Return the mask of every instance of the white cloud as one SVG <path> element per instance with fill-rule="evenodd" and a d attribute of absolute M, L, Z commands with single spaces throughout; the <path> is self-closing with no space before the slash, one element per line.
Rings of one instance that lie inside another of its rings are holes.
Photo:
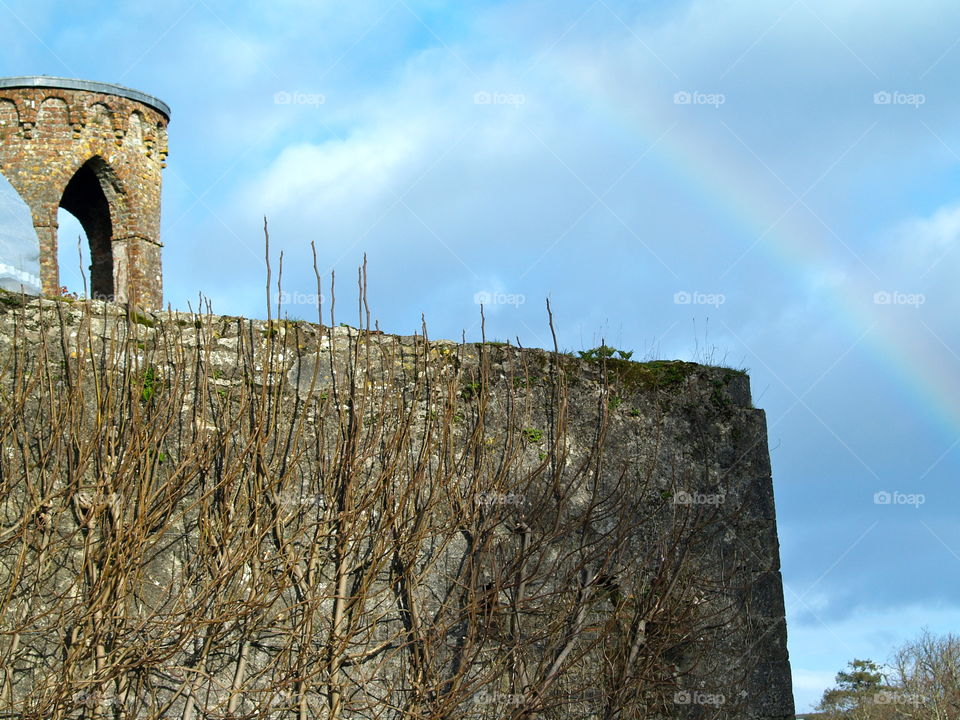
<path fill-rule="evenodd" d="M 278 215 L 294 211 L 305 225 L 320 218 L 316 215 L 322 206 L 327 213 L 342 212 L 345 207 L 367 209 L 378 200 L 389 199 L 389 192 L 397 183 L 397 176 L 416 154 L 417 149 L 414 139 L 403 134 L 400 129 L 385 128 L 373 136 L 358 134 L 344 141 L 335 140 L 318 145 L 300 144 L 287 147 L 252 187 L 246 190 L 243 205 L 260 209 L 268 215 Z"/>
<path fill-rule="evenodd" d="M 460 40 L 408 53 L 388 77 L 376 75 L 352 86 L 317 55 L 327 102 L 320 109 L 249 107 L 244 127 L 264 127 L 268 116 L 280 123 L 263 147 L 277 147 L 270 161 L 252 167 L 221 216 L 240 219 L 248 230 L 265 211 L 281 237 L 300 244 L 321 234 L 329 262 L 369 249 L 373 261 L 392 263 L 406 252 L 451 285 L 476 285 L 477 278 L 498 274 L 506 286 L 538 298 L 563 289 L 581 308 L 616 305 L 614 289 L 644 286 L 666 299 L 680 286 L 709 287 L 735 298 L 784 297 L 790 304 L 731 302 L 724 310 L 742 326 L 780 316 L 799 329 L 805 317 L 822 309 L 821 291 L 844 284 L 852 258 L 842 246 L 815 266 L 796 265 L 790 272 L 802 278 L 793 289 L 766 269 L 776 233 L 748 253 L 739 271 L 720 281 L 716 276 L 743 252 L 741 227 L 717 238 L 717 215 L 737 208 L 704 208 L 699 196 L 724 184 L 739 194 L 758 225 L 774 222 L 797 198 L 771 174 L 771 169 L 799 195 L 824 173 L 878 117 L 871 99 L 876 81 L 854 56 L 862 51 L 886 78 L 891 58 L 869 55 L 875 45 L 911 45 L 912 21 L 900 24 L 901 8 L 886 7 L 887 36 L 880 40 L 862 32 L 857 14 L 815 3 L 788 8 L 706 0 L 656 16 L 632 17 L 626 8 L 610 4 L 631 27 L 629 31 L 600 5 L 571 28 L 577 12 L 548 32 L 529 34 L 545 12 L 538 3 L 497 7 L 470 17 L 473 27 L 499 28 L 495 38 L 461 34 Z M 828 172 L 806 202 L 832 227 L 852 208 L 835 207 L 833 198 L 878 157 L 897 158 L 890 149 L 905 141 L 876 132 Z M 730 93 L 721 112 L 673 105 L 673 92 L 680 87 Z M 523 95 L 521 106 L 473 105 L 476 92 Z M 784 223 L 798 223 L 811 236 L 828 231 L 799 204 Z M 420 281 L 406 296 L 418 313 L 441 283 Z M 935 142 L 911 116 L 897 114 L 894 125 L 912 122 L 910 142 Z M 676 153 L 687 144 L 710 156 L 688 158 L 692 167 L 670 167 Z M 690 172 L 705 187 L 686 189 L 669 171 Z M 403 13 L 386 15 L 374 35 L 411 19 Z M 577 272 L 579 282 L 547 286 L 549 275 Z M 584 312 L 574 319 L 575 326 L 603 321 Z M 590 206 L 619 177 L 615 190 L 581 218 Z M 867 239 L 843 234 L 843 241 L 855 248 Z M 273 46 L 270 65 L 281 67 L 282 52 Z M 306 14 L 299 34 L 308 34 L 314 16 Z M 291 69 L 293 77 L 309 78 L 306 68 Z M 667 268 L 682 268 L 683 279 L 672 278 Z M 650 146 L 663 131 L 669 137 L 650 151 Z M 590 263 L 591 251 L 610 263 Z M 348 56 L 365 52 L 369 37 Z M 357 27 L 380 18 L 363 16 Z"/>
<path fill-rule="evenodd" d="M 892 232 L 887 239 L 893 242 L 898 255 L 897 265 L 905 264 L 925 274 L 936 269 L 942 263 L 948 262 L 955 268 L 960 258 L 956 251 L 960 238 L 960 203 L 953 203 L 938 209 L 930 216 L 912 219 L 902 224 Z"/>

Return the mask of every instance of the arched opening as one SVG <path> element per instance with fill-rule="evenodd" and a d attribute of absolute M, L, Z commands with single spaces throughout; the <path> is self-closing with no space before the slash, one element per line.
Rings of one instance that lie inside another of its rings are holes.
<path fill-rule="evenodd" d="M 0 175 L 0 288 L 10 291 L 37 294 L 41 292 L 39 239 L 33 223 L 31 210 L 15 189 L 4 176 Z"/>
<path fill-rule="evenodd" d="M 85 263 L 89 296 L 96 299 L 113 300 L 114 293 L 112 239 L 113 233 L 109 202 L 104 191 L 104 183 L 108 182 L 109 168 L 101 158 L 95 157 L 85 163 L 75 174 L 67 185 L 60 202 L 60 209 L 68 212 L 76 218 L 86 237 L 89 253 L 80 260 L 77 255 L 76 241 L 77 235 L 76 226 L 66 222 L 58 233 L 58 264 L 61 274 L 61 285 L 78 292 L 84 289 L 78 273 L 72 272 L 80 262 Z M 63 281 L 73 276 L 74 286 Z"/>
<path fill-rule="evenodd" d="M 66 292 L 84 296 L 90 293 L 90 263 L 89 242 L 85 231 L 77 218 L 61 207 L 57 214 L 58 231 L 57 236 L 59 283 Z"/>

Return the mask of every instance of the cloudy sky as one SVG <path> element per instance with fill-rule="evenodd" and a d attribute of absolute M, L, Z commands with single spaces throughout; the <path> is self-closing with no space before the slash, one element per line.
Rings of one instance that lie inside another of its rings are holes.
<path fill-rule="evenodd" d="M 750 369 L 756 404 L 768 412 L 797 709 L 806 710 L 850 658 L 886 660 L 894 647 L 926 627 L 936 632 L 960 631 L 960 321 L 960 92 L 960 4 L 943 0 L 854 2 L 850 0 L 511 0 L 325 0 L 113 2 L 0 0 L 1 75 L 47 74 L 119 83 L 156 95 L 173 107 L 164 191 L 165 293 L 173 307 L 186 308 L 202 290 L 220 313 L 264 316 L 262 217 L 268 215 L 273 248 L 283 250 L 290 316 L 316 318 L 309 242 L 316 243 L 321 272 L 336 269 L 343 299 L 338 320 L 352 322 L 356 265 L 369 256 L 370 304 L 383 329 L 401 334 L 419 330 L 422 312 L 434 337 L 479 339 L 478 296 L 487 300 L 487 337 L 548 346 L 544 299 L 550 297 L 563 350 L 608 343 L 646 357 L 710 360 Z"/>

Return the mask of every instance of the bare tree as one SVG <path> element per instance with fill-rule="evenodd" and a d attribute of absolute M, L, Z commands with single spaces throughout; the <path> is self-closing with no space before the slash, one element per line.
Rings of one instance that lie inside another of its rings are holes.
<path fill-rule="evenodd" d="M 701 717 L 736 717 L 738 675 L 713 688 L 705 657 L 731 633 L 737 612 L 737 563 L 714 562 L 711 547 L 728 528 L 737 508 L 677 502 L 677 493 L 715 490 L 718 480 L 670 457 L 657 393 L 650 394 L 648 438 L 630 463 L 610 454 L 610 399 L 616 387 L 601 363 L 589 385 L 593 406 L 570 407 L 569 383 L 583 381 L 578 363 L 560 353 L 431 341 L 424 332 L 408 338 L 385 336 L 370 327 L 364 270 L 359 275 L 359 329 L 334 323 L 332 288 L 329 326 L 270 317 L 266 323 L 214 316 L 209 310 L 148 316 L 102 303 L 35 301 L 7 310 L 0 340 L 0 707 L 5 717 L 44 718 L 459 718 L 552 718 L 570 714 L 614 720 L 683 714 L 676 695 L 695 681 L 700 692 L 726 693 L 726 701 L 702 709 Z"/>
<path fill-rule="evenodd" d="M 917 639 L 906 643 L 897 650 L 892 660 L 894 690 L 881 700 L 895 708 L 901 717 L 937 720 L 954 720 L 960 716 L 960 637 L 950 634 L 938 637 L 925 629 Z"/>

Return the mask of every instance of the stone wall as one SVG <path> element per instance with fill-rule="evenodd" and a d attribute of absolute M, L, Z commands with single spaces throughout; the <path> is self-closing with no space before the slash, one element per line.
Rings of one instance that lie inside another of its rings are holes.
<path fill-rule="evenodd" d="M 487 718 L 722 718 L 784 720 L 794 717 L 765 414 L 752 406 L 748 378 L 742 372 L 687 363 L 591 359 L 495 344 L 461 344 L 298 322 L 265 322 L 210 315 L 132 312 L 111 303 L 32 300 L 0 294 L 0 573 L 0 711 L 28 717 Z"/>
<path fill-rule="evenodd" d="M 149 308 L 162 307 L 160 220 L 161 173 L 167 154 L 167 114 L 149 104 L 120 95 L 123 89 L 95 83 L 87 84 L 99 91 L 58 87 L 56 79 L 26 78 L 22 81 L 49 83 L 49 87 L 9 87 L 0 82 L 0 170 L 31 208 L 40 244 L 42 288 L 46 295 L 60 295 L 57 256 L 57 210 L 62 206 L 78 217 L 90 241 L 91 265 L 89 276 L 92 297 L 133 302 Z M 8 85 L 22 79 L 6 79 Z"/>

